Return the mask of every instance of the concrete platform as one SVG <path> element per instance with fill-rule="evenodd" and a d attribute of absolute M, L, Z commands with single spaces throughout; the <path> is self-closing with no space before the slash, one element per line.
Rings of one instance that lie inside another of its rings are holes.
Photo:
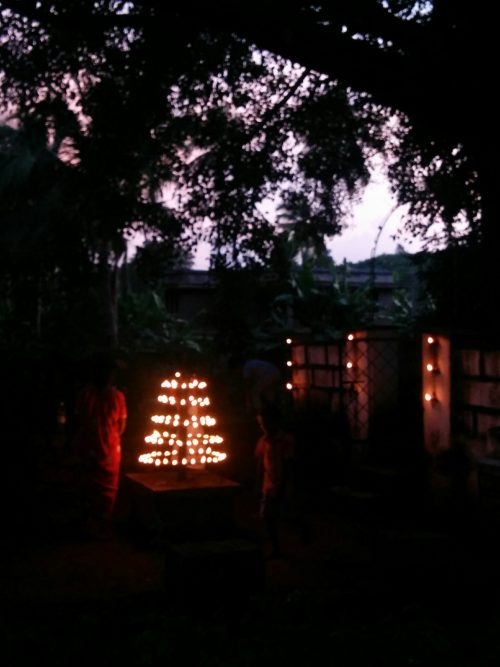
<path fill-rule="evenodd" d="M 123 486 L 127 499 L 129 519 L 135 526 L 150 536 L 167 540 L 219 538 L 232 533 L 234 524 L 235 499 L 240 490 L 240 484 L 223 476 L 207 470 L 187 470 L 184 475 L 171 470 L 130 473 L 126 475 Z"/>

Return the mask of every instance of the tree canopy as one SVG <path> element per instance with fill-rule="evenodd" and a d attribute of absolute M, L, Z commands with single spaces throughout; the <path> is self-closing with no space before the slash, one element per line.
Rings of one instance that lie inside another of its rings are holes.
<path fill-rule="evenodd" d="M 422 214 L 432 219 L 439 216 L 450 226 L 464 215 L 473 224 L 476 235 L 496 237 L 494 214 L 494 175 L 496 170 L 495 93 L 489 77 L 496 50 L 490 4 L 482 3 L 462 3 L 451 0 L 332 0 L 318 3 L 290 2 L 261 2 L 237 6 L 233 3 L 206 3 L 204 16 L 198 18 L 216 30 L 234 31 L 257 45 L 331 77 L 352 89 L 368 93 L 373 101 L 396 114 L 396 140 L 392 146 L 392 163 L 390 174 L 401 201 L 412 203 L 413 231 L 421 231 Z"/>
<path fill-rule="evenodd" d="M 71 2 L 20 0 L 2 3 L 2 50 L 4 99 L 26 111 L 46 100 L 77 104 L 88 119 L 87 145 L 106 149 L 107 160 L 118 160 L 130 180 L 133 157 L 144 186 L 146 151 L 150 169 L 149 187 L 165 180 L 187 178 L 172 147 L 177 146 L 184 158 L 196 148 L 201 152 L 189 171 L 190 189 L 190 224 L 208 214 L 217 218 L 213 235 L 216 247 L 226 249 L 243 229 L 238 246 L 244 250 L 250 238 L 266 237 L 267 227 L 255 214 L 255 204 L 269 193 L 269 185 L 283 180 L 283 167 L 292 168 L 290 146 L 308 145 L 294 165 L 306 177 L 295 200 L 314 190 L 314 202 L 329 223 L 320 230 L 334 233 L 339 226 L 343 188 L 352 193 L 363 174 L 362 159 L 351 142 L 375 141 L 374 111 L 390 110 L 395 115 L 393 140 L 390 146 L 390 174 L 402 203 L 411 203 L 411 229 L 416 233 L 435 219 L 442 219 L 451 233 L 454 224 L 467 219 L 477 236 L 495 233 L 491 219 L 496 147 L 492 139 L 493 90 L 487 79 L 494 48 L 488 19 L 490 9 L 482 1 L 471 6 L 445 0 L 426 2 L 415 0 L 333 0 L 311 4 L 299 1 L 254 3 L 206 2 L 168 3 L 112 0 Z M 103 161 L 100 170 L 109 174 L 121 170 Z M 363 120 L 364 136 L 354 120 Z M 135 217 L 144 219 L 144 211 L 134 210 Z M 253 56 L 258 48 L 259 62 Z"/>
<path fill-rule="evenodd" d="M 11 116 L 21 128 L 34 120 L 55 158 L 50 189 L 60 206 L 48 215 L 66 230 L 53 236 L 53 260 L 39 275 L 53 275 L 78 247 L 86 272 L 99 273 L 108 292 L 128 234 L 145 228 L 156 238 L 183 244 L 187 251 L 200 237 L 212 241 L 214 267 L 270 262 L 280 251 L 289 228 L 279 228 L 265 210 L 266 202 L 279 200 L 301 245 L 322 253 L 322 241 L 341 230 L 349 204 L 367 182 L 369 159 L 376 152 L 386 152 L 389 174 L 400 202 L 410 204 L 408 224 L 413 233 L 433 232 L 432 222 L 443 221 L 448 242 L 459 243 L 465 227 L 467 242 L 491 252 L 497 241 L 494 192 L 496 161 L 493 90 L 487 78 L 493 54 L 491 8 L 481 1 L 470 6 L 448 0 L 331 0 L 312 4 L 299 1 L 175 3 L 134 0 L 8 0 L 0 2 L 1 99 L 5 121 Z M 29 199 L 34 209 L 42 205 L 48 191 L 36 189 L 31 177 L 23 186 L 11 179 L 10 145 L 3 142 L 0 182 L 10 183 L 9 196 L 22 197 L 22 188 L 31 187 Z M 12 226 L 2 225 L 0 238 L 8 247 Z"/>
<path fill-rule="evenodd" d="M 322 74 L 258 50 L 246 39 L 201 25 L 197 11 L 194 17 L 158 3 L 88 2 L 4 2 L 2 57 L 4 68 L 2 83 L 4 104 L 9 103 L 20 117 L 42 112 L 57 133 L 61 131 L 61 121 L 72 115 L 75 123 L 66 126 L 65 147 L 71 154 L 70 165 L 81 175 L 85 193 L 78 210 L 97 231 L 96 236 L 111 243 L 115 235 L 144 226 L 187 243 L 207 235 L 215 248 L 215 260 L 230 265 L 266 259 L 272 250 L 275 227 L 259 205 L 280 190 L 287 205 L 307 220 L 307 234 L 317 238 L 335 234 L 341 227 L 348 202 L 367 181 L 366 152 L 381 145 L 381 138 L 373 129 L 380 124 L 373 114 L 369 128 L 367 106 L 341 86 Z"/>

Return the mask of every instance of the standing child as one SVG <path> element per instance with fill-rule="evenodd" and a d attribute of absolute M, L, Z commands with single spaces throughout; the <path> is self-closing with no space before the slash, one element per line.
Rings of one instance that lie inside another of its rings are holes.
<path fill-rule="evenodd" d="M 261 491 L 261 497 L 260 516 L 264 523 L 271 548 L 269 557 L 280 557 L 281 553 L 278 525 L 287 510 L 287 504 L 290 500 L 295 448 L 294 437 L 284 429 L 280 412 L 276 406 L 271 405 L 262 409 L 256 418 L 263 433 L 257 443 L 255 453 L 258 460 Z"/>

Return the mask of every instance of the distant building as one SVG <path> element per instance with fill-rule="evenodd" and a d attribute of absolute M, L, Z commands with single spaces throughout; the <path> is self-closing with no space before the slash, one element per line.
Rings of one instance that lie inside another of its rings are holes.
<path fill-rule="evenodd" d="M 385 320 L 393 305 L 393 298 L 395 286 L 392 271 L 378 268 L 373 271 L 368 268 L 362 268 L 347 266 L 336 267 L 336 279 L 340 281 L 345 281 L 347 287 L 354 289 L 371 288 L 372 292 L 377 320 L 381 320 L 380 323 Z M 332 275 L 330 270 L 326 269 L 314 269 L 315 280 L 318 286 L 332 283 Z"/>
<path fill-rule="evenodd" d="M 166 307 L 169 313 L 185 320 L 190 321 L 202 311 L 208 308 L 211 304 L 214 297 L 216 286 L 216 282 L 209 272 L 204 270 L 184 269 L 170 272 L 166 275 L 164 295 Z"/>
<path fill-rule="evenodd" d="M 206 270 L 183 269 L 166 274 L 164 294 L 166 307 L 170 313 L 188 321 L 192 320 L 201 312 L 209 309 L 213 302 L 216 293 L 217 285 L 216 279 Z M 373 272 L 366 268 L 346 267 L 337 267 L 335 279 L 345 283 L 348 288 L 358 289 L 372 287 L 377 321 L 383 322 L 392 306 L 392 300 L 395 287 L 392 272 L 388 270 L 378 269 Z M 315 282 L 318 287 L 330 285 L 333 280 L 331 271 L 327 269 L 314 269 Z"/>

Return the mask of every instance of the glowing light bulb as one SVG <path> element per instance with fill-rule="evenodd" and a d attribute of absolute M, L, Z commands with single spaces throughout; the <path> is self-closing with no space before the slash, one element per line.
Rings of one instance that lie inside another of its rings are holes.
<path fill-rule="evenodd" d="M 428 363 L 426 366 L 427 371 L 432 372 L 434 369 L 434 367 L 432 363 Z"/>
<path fill-rule="evenodd" d="M 349 361 L 349 362 L 346 363 L 346 366 L 348 369 L 352 369 L 353 367 L 353 363 Z"/>
<path fill-rule="evenodd" d="M 429 402 L 431 401 L 433 397 L 431 396 L 433 395 L 428 392 L 426 392 L 424 396 L 425 401 Z"/>
<path fill-rule="evenodd" d="M 286 344 L 290 344 L 292 343 L 292 339 L 290 338 L 286 338 Z"/>
<path fill-rule="evenodd" d="M 194 465 L 196 464 L 196 460 L 195 458 L 191 458 L 190 463 L 192 464 L 190 465 Z"/>
<path fill-rule="evenodd" d="M 354 340 L 354 335 L 352 334 L 348 334 L 347 339 L 347 340 L 351 341 Z"/>
<path fill-rule="evenodd" d="M 427 341 L 429 344 L 433 344 L 435 341 L 435 339 L 431 336 L 430 335 L 427 339 Z"/>
<path fill-rule="evenodd" d="M 176 376 L 177 378 L 181 376 L 181 374 L 178 370 L 175 374 L 175 378 Z"/>
<path fill-rule="evenodd" d="M 183 464 L 181 465 L 186 465 L 187 463 L 187 459 L 185 458 L 183 458 L 181 462 Z"/>
<path fill-rule="evenodd" d="M 292 383 L 288 382 L 287 384 L 286 382 L 286 389 L 288 390 L 292 390 L 293 388 L 293 387 Z"/>
<path fill-rule="evenodd" d="M 289 368 L 290 367 L 292 366 L 292 361 L 287 361 L 286 364 Z"/>

